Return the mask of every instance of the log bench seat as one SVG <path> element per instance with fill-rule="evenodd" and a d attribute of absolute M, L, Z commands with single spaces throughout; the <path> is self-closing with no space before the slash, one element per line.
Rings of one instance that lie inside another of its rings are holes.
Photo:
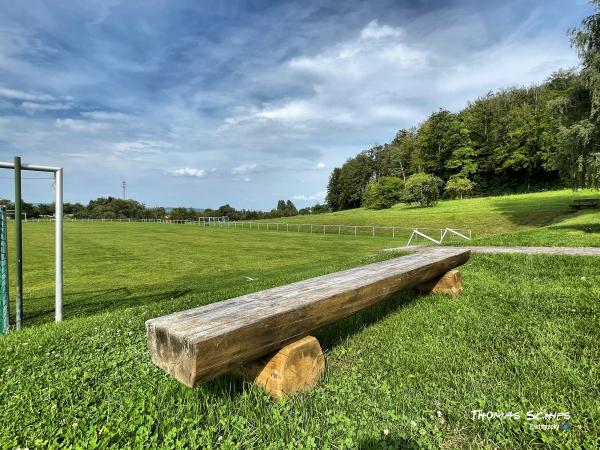
<path fill-rule="evenodd" d="M 294 391 L 308 389 L 324 368 L 320 346 L 315 338 L 306 339 L 311 332 L 370 306 L 402 290 L 412 288 L 455 295 L 459 292 L 455 283 L 460 283 L 460 275 L 451 270 L 468 261 L 470 250 L 447 249 L 442 247 L 326 275 L 258 292 L 148 320 L 146 326 L 148 347 L 153 362 L 187 386 L 193 387 L 231 370 L 248 374 L 273 396 L 279 398 Z M 283 371 L 289 366 L 295 381 L 286 389 Z M 311 374 L 304 377 L 297 373 L 300 367 L 306 367 Z"/>
<path fill-rule="evenodd" d="M 574 200 L 569 206 L 570 208 L 578 210 L 583 209 L 594 209 L 598 207 L 599 202 L 597 198 L 592 198 L 594 199 L 582 199 Z"/>

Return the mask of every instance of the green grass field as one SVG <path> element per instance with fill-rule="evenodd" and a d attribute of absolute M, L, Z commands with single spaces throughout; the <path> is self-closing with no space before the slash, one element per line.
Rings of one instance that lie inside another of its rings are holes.
<path fill-rule="evenodd" d="M 466 292 L 455 298 L 406 292 L 316 333 L 327 356 L 326 377 L 314 391 L 276 403 L 254 386 L 225 375 L 191 391 L 152 365 L 146 348 L 144 322 L 148 318 L 391 257 L 378 254 L 380 248 L 398 246 L 398 241 L 382 237 L 324 235 L 211 228 L 183 225 L 123 223 L 65 223 L 65 322 L 53 324 L 53 224 L 26 223 L 24 229 L 25 329 L 0 338 L 0 447 L 5 448 L 366 448 L 597 448 L 600 444 L 600 275 L 598 260 L 590 257 L 506 255 L 474 255 L 462 269 Z M 503 412 L 570 412 L 569 430 L 537 430 L 532 425 L 565 422 L 516 420 L 472 420 L 472 410 Z M 487 235 L 492 242 L 542 241 L 557 230 L 538 228 L 514 229 L 498 236 Z M 563 217 L 543 225 L 575 222 L 598 231 L 597 213 L 564 213 Z M 551 193 L 555 206 L 563 203 L 562 193 Z M 566 246 L 581 237 L 564 234 Z M 373 213 L 359 210 L 355 223 Z M 404 208 L 374 214 L 396 214 Z M 310 217 L 322 221 L 337 215 Z M 448 210 L 448 203 L 439 204 L 440 211 Z"/>
<path fill-rule="evenodd" d="M 549 192 L 456 200 L 442 200 L 435 207 L 423 208 L 399 204 L 388 210 L 368 210 L 363 208 L 311 216 L 299 216 L 282 219 L 278 222 L 326 224 L 373 225 L 405 227 L 457 228 L 471 229 L 474 237 L 473 244 L 478 245 L 573 246 L 600 246 L 600 209 L 575 211 L 569 208 L 569 204 L 576 198 L 600 198 L 600 193 L 593 191 L 580 191 L 563 190 Z M 451 244 L 462 243 L 454 239 Z M 408 236 L 402 235 L 405 240 Z"/>

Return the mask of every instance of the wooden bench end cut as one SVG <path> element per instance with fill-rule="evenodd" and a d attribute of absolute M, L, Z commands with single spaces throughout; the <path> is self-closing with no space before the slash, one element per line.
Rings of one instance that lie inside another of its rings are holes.
<path fill-rule="evenodd" d="M 443 294 L 453 296 L 458 296 L 463 290 L 462 277 L 458 269 L 452 269 L 440 277 L 434 279 L 417 286 L 417 290 L 424 293 Z"/>
<path fill-rule="evenodd" d="M 245 364 L 233 371 L 235 375 L 253 382 L 264 390 L 270 396 L 279 400 L 292 395 L 312 389 L 323 375 L 325 370 L 324 357 L 320 344 L 315 337 L 307 336 L 285 346 L 275 353 Z"/>

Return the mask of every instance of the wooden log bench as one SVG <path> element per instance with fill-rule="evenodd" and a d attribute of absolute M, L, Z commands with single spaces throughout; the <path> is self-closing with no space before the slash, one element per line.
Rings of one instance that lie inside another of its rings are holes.
<path fill-rule="evenodd" d="M 456 294 L 461 290 L 460 274 L 454 268 L 465 263 L 471 254 L 469 250 L 436 248 L 418 253 L 322 276 L 262 291 L 149 320 L 146 324 L 148 347 L 153 362 L 187 386 L 194 387 L 219 375 L 231 371 L 244 375 L 262 387 L 273 397 L 278 398 L 308 389 L 315 385 L 324 370 L 324 359 L 318 340 L 308 335 L 313 331 L 372 305 L 402 290 L 417 288 L 423 291 Z"/>
<path fill-rule="evenodd" d="M 574 200 L 569 206 L 570 208 L 579 210 L 580 209 L 593 209 L 598 207 L 599 200 L 595 198 L 593 199 L 582 199 Z"/>

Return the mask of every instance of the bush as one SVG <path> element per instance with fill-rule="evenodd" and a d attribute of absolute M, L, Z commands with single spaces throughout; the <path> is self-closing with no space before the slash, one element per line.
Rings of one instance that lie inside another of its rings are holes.
<path fill-rule="evenodd" d="M 428 207 L 436 204 L 440 196 L 440 189 L 444 183 L 439 177 L 424 173 L 419 173 L 411 176 L 406 181 L 404 193 L 404 202 L 408 204 L 417 203 L 422 207 Z"/>
<path fill-rule="evenodd" d="M 369 209 L 382 209 L 389 208 L 402 201 L 404 185 L 403 181 L 399 178 L 395 177 L 382 177 L 377 181 L 371 181 L 366 187 L 363 197 L 363 206 Z"/>
<path fill-rule="evenodd" d="M 464 195 L 468 194 L 472 191 L 474 187 L 474 183 L 466 178 L 462 177 L 456 177 L 448 180 L 445 187 L 445 191 L 450 197 L 462 199 Z"/>

